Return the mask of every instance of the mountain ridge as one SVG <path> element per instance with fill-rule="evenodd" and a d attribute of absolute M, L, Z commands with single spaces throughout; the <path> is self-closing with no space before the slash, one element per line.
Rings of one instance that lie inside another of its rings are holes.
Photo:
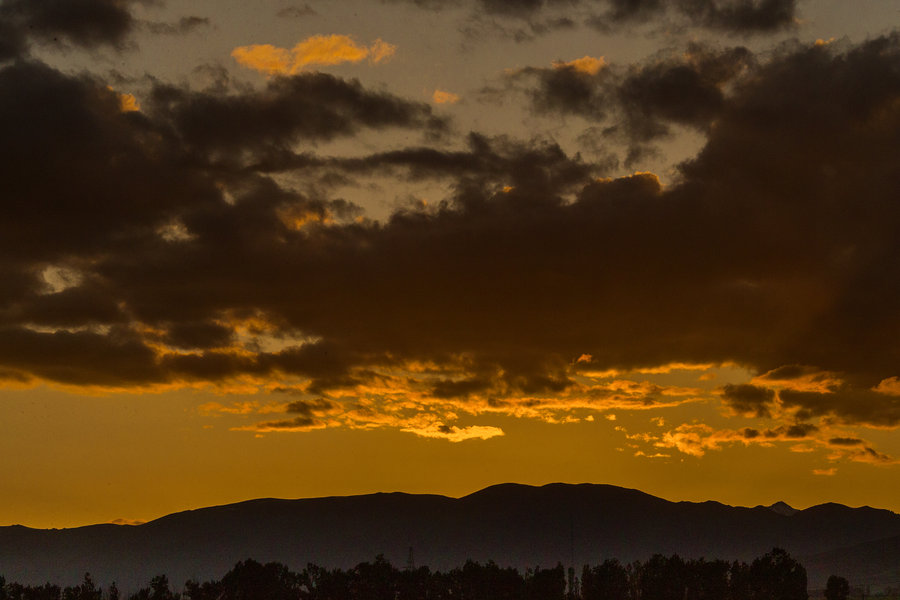
<path fill-rule="evenodd" d="M 550 484 L 543 486 L 497 484 L 459 498 L 398 492 L 299 499 L 262 498 L 177 512 L 137 525 L 100 524 L 64 529 L 33 529 L 21 526 L 0 527 L 0 573 L 10 581 L 76 583 L 87 570 L 100 582 L 116 581 L 122 590 L 143 586 L 154 576 L 165 572 L 176 585 L 189 578 L 215 578 L 241 560 L 278 561 L 300 570 L 309 562 L 325 567 L 349 568 L 383 553 L 393 564 L 404 564 L 410 547 L 415 549 L 417 563 L 444 570 L 461 565 L 468 559 L 523 568 L 574 562 L 578 568 L 614 557 L 625 563 L 658 554 L 748 561 L 780 546 L 798 558 L 820 556 L 810 570 L 811 587 L 824 585 L 822 570 L 842 565 L 841 550 L 871 543 L 893 552 L 894 545 L 878 542 L 900 535 L 900 515 L 884 509 L 852 508 L 828 502 L 784 516 L 770 507 L 736 507 L 716 502 L 672 502 L 638 490 L 603 484 Z M 893 577 L 889 567 L 873 575 L 858 567 L 858 575 L 886 581 Z"/>

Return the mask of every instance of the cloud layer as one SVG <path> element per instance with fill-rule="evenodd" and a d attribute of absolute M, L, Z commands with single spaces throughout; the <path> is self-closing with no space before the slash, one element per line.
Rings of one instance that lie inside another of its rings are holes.
<path fill-rule="evenodd" d="M 599 412 L 670 407 L 716 398 L 733 417 L 773 420 L 767 428 L 715 431 L 686 426 L 657 439 L 655 445 L 696 455 L 724 444 L 814 439 L 832 451 L 875 463 L 892 461 L 840 426 L 900 426 L 897 359 L 900 214 L 894 197 L 900 178 L 900 38 L 894 33 L 858 45 L 788 44 L 764 58 L 743 47 L 721 48 L 694 45 L 637 65 L 617 66 L 593 56 L 516 70 L 497 84 L 502 91 L 524 95 L 538 114 L 578 116 L 600 126 L 593 134 L 627 143 L 633 160 L 676 126 L 705 135 L 703 148 L 667 186 L 650 172 L 608 178 L 608 164 L 593 163 L 550 140 L 471 133 L 461 139 L 434 107 L 307 67 L 388 58 L 394 48 L 380 41 L 367 48 L 344 36 L 311 37 L 289 50 L 260 45 L 235 50 L 237 61 L 272 76 L 254 88 L 223 79 L 207 89 L 154 81 L 140 99 L 117 92 L 97 76 L 64 73 L 28 56 L 29 41 L 56 35 L 81 46 L 122 45 L 133 24 L 125 4 L 87 1 L 71 5 L 75 14 L 56 21 L 56 3 L 3 3 L 6 61 L 0 69 L 0 177 L 4 183 L 0 223 L 0 377 L 17 384 L 40 381 L 86 389 L 144 389 L 206 385 L 270 391 L 283 387 L 300 396 L 274 417 L 248 427 L 255 432 L 385 426 L 454 441 L 502 435 L 494 425 L 456 421 L 498 413 L 561 422 Z M 669 10 L 709 27 L 757 31 L 790 25 L 793 2 L 609 3 L 605 19 L 618 23 Z M 369 219 L 361 207 L 332 193 L 329 182 L 358 185 L 366 177 L 400 187 L 425 182 L 448 190 L 438 201 L 410 203 L 379 222 Z M 673 365 L 738 365 L 757 375 L 752 381 L 724 386 L 717 397 L 691 387 L 665 386 L 621 374 Z M 420 141 L 391 149 L 323 155 L 315 144 L 397 131 Z M 479 9 L 513 19 L 561 8 L 557 2 L 484 2 Z"/>

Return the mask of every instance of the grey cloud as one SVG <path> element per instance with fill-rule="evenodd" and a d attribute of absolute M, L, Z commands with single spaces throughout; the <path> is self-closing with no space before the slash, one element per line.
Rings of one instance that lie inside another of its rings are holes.
<path fill-rule="evenodd" d="M 187 16 L 179 19 L 177 23 L 149 22 L 143 24 L 146 29 L 152 33 L 159 35 L 184 35 L 201 28 L 210 27 L 210 19 L 206 17 L 192 16 Z"/>

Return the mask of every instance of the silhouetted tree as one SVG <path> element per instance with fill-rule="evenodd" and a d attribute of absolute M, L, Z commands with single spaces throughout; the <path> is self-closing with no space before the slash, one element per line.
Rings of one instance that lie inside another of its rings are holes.
<path fill-rule="evenodd" d="M 373 563 L 366 562 L 358 564 L 354 569 L 351 576 L 351 592 L 350 596 L 352 600 L 394 600 L 397 590 L 396 571 L 383 555 L 378 555 Z"/>
<path fill-rule="evenodd" d="M 4 586 L 6 596 L 6 600 L 22 600 L 24 587 L 17 582 L 10 582 Z"/>
<path fill-rule="evenodd" d="M 788 554 L 784 549 L 774 548 L 771 552 L 754 560 L 750 567 L 750 584 L 751 600 L 808 600 L 807 585 L 807 576 L 805 568 Z"/>
<path fill-rule="evenodd" d="M 329 570 L 310 563 L 300 576 L 300 597 L 304 600 L 350 600 L 350 582 L 351 578 L 349 574 L 339 569 Z"/>
<path fill-rule="evenodd" d="M 843 577 L 832 575 L 827 579 L 825 594 L 826 600 L 847 600 L 850 592 L 850 588 L 848 580 Z"/>
<path fill-rule="evenodd" d="M 720 560 L 708 561 L 701 559 L 688 561 L 685 566 L 686 586 L 686 593 L 685 600 L 726 600 L 729 595 L 729 573 L 730 567 L 729 563 Z"/>
<path fill-rule="evenodd" d="M 558 564 L 555 568 L 542 569 L 539 567 L 526 572 L 525 584 L 526 600 L 566 600 L 566 579 L 565 570 L 562 564 Z"/>
<path fill-rule="evenodd" d="M 685 561 L 676 555 L 669 557 L 657 554 L 643 563 L 637 562 L 624 566 L 612 558 L 596 566 L 584 566 L 579 587 L 568 583 L 564 567 L 527 569 L 524 574 L 511 567 L 502 568 L 492 561 L 482 564 L 470 560 L 446 573 L 430 571 L 428 567 L 396 569 L 381 554 L 372 562 L 362 562 L 351 570 L 327 569 L 311 564 L 301 573 L 295 573 L 283 564 L 273 562 L 265 564 L 250 559 L 239 562 L 219 580 L 203 582 L 188 580 L 184 588 L 184 600 L 808 600 L 806 570 L 783 549 L 776 548 L 750 564 L 700 559 Z M 82 584 L 61 589 L 56 585 L 26 586 L 0 578 L 0 600 L 119 600 L 119 590 L 113 582 L 106 597 L 86 572 Z M 181 600 L 181 595 L 173 592 L 165 575 L 158 575 L 145 587 L 130 596 L 128 600 Z M 845 578 L 833 576 L 828 581 L 825 600 L 849 600 L 849 585 Z"/>
<path fill-rule="evenodd" d="M 180 600 L 180 594 L 176 594 L 170 589 L 168 579 L 165 573 L 152 578 L 149 587 L 142 588 L 130 596 L 128 600 Z"/>
<path fill-rule="evenodd" d="M 60 586 L 54 584 L 46 583 L 40 586 L 25 586 L 22 590 L 21 600 L 60 600 L 61 596 L 61 590 Z"/>
<path fill-rule="evenodd" d="M 397 590 L 397 600 L 430 600 L 434 598 L 431 592 L 431 583 L 432 575 L 428 567 L 424 566 L 415 569 L 410 569 L 402 571 L 398 575 Z"/>
<path fill-rule="evenodd" d="M 628 571 L 615 559 L 607 559 L 600 565 L 593 567 L 585 566 L 582 573 L 581 590 L 582 600 L 627 600 L 629 589 Z"/>
<path fill-rule="evenodd" d="M 62 597 L 63 600 L 101 600 L 102 592 L 100 588 L 96 587 L 91 577 L 90 573 L 85 573 L 82 584 L 78 586 L 67 587 L 63 590 Z"/>
<path fill-rule="evenodd" d="M 248 560 L 237 563 L 221 580 L 218 587 L 218 600 L 298 600 L 300 596 L 300 577 L 291 571 L 283 564 L 271 562 L 264 565 L 254 560 Z"/>
<path fill-rule="evenodd" d="M 450 571 L 451 591 L 452 597 L 464 600 L 479 600 L 483 598 L 490 598 L 494 600 L 521 600 L 524 595 L 524 589 L 525 583 L 518 571 L 512 568 L 500 568 L 494 561 L 488 561 L 484 566 L 469 559 L 461 569 L 457 568 Z"/>
<path fill-rule="evenodd" d="M 222 595 L 222 586 L 220 581 L 208 581 L 201 584 L 195 580 L 191 579 L 185 582 L 184 591 L 185 596 L 191 600 L 215 600 Z"/>
<path fill-rule="evenodd" d="M 454 579 L 451 573 L 433 572 L 429 578 L 427 594 L 428 600 L 452 600 L 456 598 L 454 594 Z"/>

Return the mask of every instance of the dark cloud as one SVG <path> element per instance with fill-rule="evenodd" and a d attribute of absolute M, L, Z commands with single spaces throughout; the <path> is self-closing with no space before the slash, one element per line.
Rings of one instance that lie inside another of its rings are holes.
<path fill-rule="evenodd" d="M 390 94 L 366 90 L 357 80 L 346 80 L 324 73 L 312 72 L 272 79 L 263 90 L 231 94 L 201 92 L 165 85 L 155 87 L 147 109 L 157 119 L 168 121 L 176 134 L 181 136 L 185 143 L 207 154 L 240 152 L 245 149 L 277 148 L 284 147 L 301 139 L 328 140 L 343 135 L 353 134 L 363 127 L 374 128 L 394 127 L 425 128 L 437 132 L 446 125 L 432 113 L 429 105 L 404 100 Z"/>
<path fill-rule="evenodd" d="M 335 408 L 336 404 L 324 398 L 309 401 L 300 400 L 289 403 L 284 411 L 291 415 L 296 415 L 287 419 L 268 421 L 255 424 L 247 429 L 259 431 L 276 431 L 305 430 L 324 427 L 323 415 Z"/>
<path fill-rule="evenodd" d="M 767 32 L 795 26 L 796 0 L 682 0 L 678 5 L 679 10 L 693 21 L 715 29 L 741 33 Z"/>
<path fill-rule="evenodd" d="M 116 327 L 104 332 L 55 330 L 51 332 L 41 332 L 18 327 L 7 327 L 0 330 L 0 361 L 6 370 L 17 372 L 28 378 L 33 377 L 65 384 L 80 386 L 100 385 L 130 387 L 160 380 L 164 376 L 156 366 L 153 352 L 136 333 L 126 328 Z"/>
<path fill-rule="evenodd" d="M 515 87 L 523 81 L 536 81 L 534 85 L 525 88 L 536 112 L 579 116 L 602 125 L 601 136 L 622 138 L 629 143 L 632 156 L 636 157 L 648 150 L 647 144 L 669 135 L 674 124 L 706 132 L 726 105 L 725 88 L 752 67 L 755 61 L 751 51 L 741 47 L 718 50 L 692 43 L 685 52 L 663 55 L 642 65 L 626 68 L 610 65 L 589 70 L 577 62 L 556 64 L 551 68 L 526 68 L 510 76 L 510 83 Z"/>
<path fill-rule="evenodd" d="M 105 45 L 122 47 L 136 24 L 129 9 L 130 2 L 122 0 L 6 0 L 0 7 L 0 32 L 5 33 L 0 44 L 0 60 L 4 55 L 4 48 L 7 56 L 20 54 L 25 50 L 27 37 L 46 43 L 67 43 L 89 48 Z"/>
<path fill-rule="evenodd" d="M 163 339 L 164 343 L 179 348 L 210 348 L 227 346 L 233 337 L 232 329 L 217 323 L 205 322 L 184 322 L 171 325 Z"/>
<path fill-rule="evenodd" d="M 287 7 L 278 11 L 277 16 L 284 18 L 298 18 L 310 16 L 315 16 L 318 14 L 308 3 L 304 3 L 303 6 L 293 6 Z"/>
<path fill-rule="evenodd" d="M 897 463 L 891 456 L 879 452 L 871 447 L 865 447 L 861 453 L 866 460 L 872 461 L 878 463 Z"/>
<path fill-rule="evenodd" d="M 775 394 L 774 390 L 747 384 L 734 385 L 728 384 L 722 388 L 722 397 L 725 404 L 737 413 L 759 417 L 771 417 L 771 409 L 775 399 Z"/>
<path fill-rule="evenodd" d="M 628 81 L 653 118 L 693 126 L 708 135 L 705 147 L 667 187 L 649 172 L 614 179 L 553 143 L 474 135 L 455 151 L 434 145 L 348 158 L 316 156 L 312 142 L 395 126 L 417 135 L 438 126 L 427 106 L 368 89 L 359 83 L 317 73 L 271 80 L 261 89 L 196 90 L 156 84 L 139 112 L 123 112 L 116 93 L 91 77 L 66 75 L 38 63 L 22 61 L 0 69 L 0 139 L 2 180 L 0 369 L 71 384 L 120 386 L 183 381 L 222 381 L 241 376 L 300 378 L 311 395 L 367 384 L 394 369 L 440 397 L 486 394 L 497 404 L 514 395 L 535 396 L 566 393 L 572 385 L 572 361 L 590 353 L 592 368 L 624 370 L 677 363 L 736 364 L 780 382 L 826 373 L 842 383 L 830 393 L 780 389 L 780 406 L 801 424 L 770 431 L 784 439 L 809 437 L 812 418 L 892 426 L 900 423 L 899 397 L 872 390 L 897 374 L 900 214 L 894 197 L 900 178 L 896 149 L 900 136 L 900 38 L 888 35 L 851 48 L 790 45 L 737 78 L 732 74 L 750 62 L 745 50 L 705 51 L 689 59 L 624 72 L 605 93 L 616 94 Z M 283 181 L 331 169 L 348 178 L 377 175 L 396 183 L 433 178 L 449 185 L 446 197 L 401 209 L 380 222 L 358 219 L 352 204 Z M 762 388 L 732 386 L 722 396 L 738 410 L 764 416 L 770 397 Z M 662 105 L 670 71 L 686 67 L 695 75 L 671 75 L 674 87 L 699 100 Z M 55 288 L 43 277 L 48 268 L 62 274 Z M 288 429 L 315 426 L 301 413 Z"/>
<path fill-rule="evenodd" d="M 389 0 L 395 2 L 405 1 L 421 8 L 439 10 L 450 7 L 467 6 L 485 15 L 502 18 L 524 20 L 534 23 L 540 22 L 543 15 L 562 10 L 572 10 L 576 14 L 588 14 L 586 21 L 592 27 L 607 32 L 645 24 L 689 26 L 747 35 L 777 31 L 793 27 L 796 23 L 796 0 L 677 0 L 673 1 L 647 0 Z M 540 29 L 532 27 L 531 34 L 543 33 Z M 560 17 L 573 24 L 569 17 Z"/>
<path fill-rule="evenodd" d="M 0 13 L 0 62 L 15 58 L 24 53 L 27 46 L 26 38 L 23 32 L 11 23 Z"/>
<path fill-rule="evenodd" d="M 468 5 L 477 8 L 487 14 L 518 18 L 530 18 L 544 9 L 550 8 L 578 6 L 582 0 L 385 0 L 391 2 L 407 2 L 424 9 L 437 10 Z"/>
<path fill-rule="evenodd" d="M 23 301 L 17 303 L 15 312 L 7 315 L 7 321 L 23 322 L 46 327 L 64 327 L 117 323 L 123 324 L 127 322 L 127 317 L 115 301 L 104 290 L 102 284 L 77 286 L 54 293 L 39 294 L 31 293 L 20 296 Z"/>
<path fill-rule="evenodd" d="M 306 401 L 300 400 L 289 403 L 286 409 L 286 413 L 295 414 L 302 416 L 309 416 L 329 410 L 335 407 L 335 403 L 321 398 L 313 401 Z"/>
<path fill-rule="evenodd" d="M 810 434 L 816 432 L 820 429 L 813 424 L 805 423 L 797 423 L 799 424 L 791 425 L 783 430 L 784 436 L 788 438 L 804 438 L 809 437 Z"/>
<path fill-rule="evenodd" d="M 829 393 L 825 393 L 785 390 L 779 391 L 779 397 L 783 405 L 794 411 L 799 418 L 833 417 L 844 423 L 864 423 L 875 426 L 895 426 L 900 424 L 900 397 L 881 394 L 873 391 L 848 387 Z"/>
<path fill-rule="evenodd" d="M 158 35 L 184 35 L 199 29 L 210 26 L 210 22 L 209 18 L 196 16 L 188 16 L 180 18 L 176 23 L 149 22 L 144 24 L 147 30 Z"/>
<path fill-rule="evenodd" d="M 491 138 L 474 132 L 467 136 L 467 149 L 450 151 L 427 147 L 418 147 L 372 154 L 361 158 L 322 158 L 309 153 L 297 154 L 287 151 L 268 152 L 262 160 L 251 167 L 256 171 L 271 173 L 299 171 L 340 173 L 344 176 L 367 175 L 390 175 L 412 181 L 435 179 L 452 179 L 470 185 L 483 184 L 487 186 L 525 186 L 540 185 L 545 188 L 562 192 L 572 192 L 602 171 L 603 165 L 587 163 L 579 157 L 568 157 L 558 144 L 540 140 L 524 142 L 501 136 Z"/>
<path fill-rule="evenodd" d="M 856 446 L 864 444 L 863 440 L 856 438 L 839 437 L 837 438 L 832 438 L 828 440 L 828 444 L 836 446 Z"/>
<path fill-rule="evenodd" d="M 684 22 L 692 26 L 743 34 L 766 33 L 793 27 L 796 23 L 796 0 L 678 0 L 667 2 L 656 0 L 609 0 L 607 12 L 589 18 L 588 23 L 596 28 L 607 32 L 625 25 L 643 24 L 668 20 L 676 24 Z"/>

